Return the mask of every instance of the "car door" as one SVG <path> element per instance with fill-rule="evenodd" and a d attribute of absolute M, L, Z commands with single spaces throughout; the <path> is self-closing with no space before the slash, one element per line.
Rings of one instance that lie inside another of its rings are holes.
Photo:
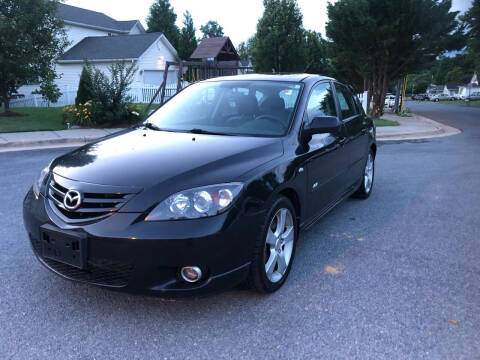
<path fill-rule="evenodd" d="M 339 83 L 335 83 L 336 96 L 340 114 L 345 126 L 346 136 L 344 148 L 347 153 L 349 158 L 348 163 L 348 175 L 346 176 L 347 186 L 351 186 L 361 178 L 367 155 L 368 145 L 368 135 L 365 115 L 355 99 L 354 96 L 346 86 Z"/>
<path fill-rule="evenodd" d="M 312 216 L 326 208 L 333 202 L 339 198 L 345 186 L 344 181 L 344 176 L 348 166 L 348 156 L 343 150 L 343 142 L 345 138 L 343 126 L 339 133 L 316 134 L 312 135 L 307 144 L 308 157 L 307 166 L 308 179 L 307 186 L 307 193 L 309 197 L 309 214 Z M 337 116 L 337 110 L 334 97 L 334 91 L 331 82 L 327 81 L 316 84 L 310 93 L 309 98 L 304 116 L 304 126 L 309 124 L 314 117 L 331 116 Z"/>

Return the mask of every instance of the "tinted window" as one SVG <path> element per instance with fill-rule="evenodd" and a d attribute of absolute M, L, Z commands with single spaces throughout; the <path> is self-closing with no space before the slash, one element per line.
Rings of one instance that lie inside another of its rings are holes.
<path fill-rule="evenodd" d="M 342 119 L 346 119 L 355 115 L 358 114 L 353 97 L 350 92 L 345 86 L 338 84 L 335 85 L 337 92 L 337 96 L 339 103 L 342 116 Z"/>
<path fill-rule="evenodd" d="M 309 123 L 314 117 L 331 116 L 337 116 L 333 96 L 332 88 L 330 83 L 321 83 L 315 87 L 311 93 L 307 106 L 307 117 Z"/>

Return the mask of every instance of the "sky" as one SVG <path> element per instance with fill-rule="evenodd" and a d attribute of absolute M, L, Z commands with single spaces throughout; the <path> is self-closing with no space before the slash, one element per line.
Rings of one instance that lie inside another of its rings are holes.
<path fill-rule="evenodd" d="M 194 23 L 200 38 L 199 27 L 210 20 L 216 20 L 224 29 L 225 35 L 229 36 L 235 45 L 247 40 L 256 32 L 256 25 L 263 12 L 263 0 L 169 0 L 177 14 L 177 25 L 182 28 L 183 14 L 188 9 L 192 15 Z M 104 13 L 117 20 L 128 20 L 137 19 L 141 21 L 145 28 L 150 6 L 154 0 L 66 0 L 64 3 Z M 305 28 L 321 32 L 325 37 L 325 24 L 328 20 L 327 13 L 327 5 L 329 1 L 333 3 L 337 0 L 297 0 L 303 14 Z M 453 0 L 452 9 L 463 12 L 471 6 L 472 0 Z"/>

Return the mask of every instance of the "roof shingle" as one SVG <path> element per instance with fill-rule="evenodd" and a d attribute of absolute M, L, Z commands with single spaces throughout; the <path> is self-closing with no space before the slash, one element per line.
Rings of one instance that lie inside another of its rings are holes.
<path fill-rule="evenodd" d="M 58 3 L 57 16 L 61 18 L 65 21 L 81 24 L 89 26 L 107 29 L 119 32 L 128 33 L 137 22 L 137 20 L 118 21 L 102 13 L 89 10 L 69 5 Z"/>
<path fill-rule="evenodd" d="M 239 60 L 239 57 L 229 37 L 214 37 L 212 38 L 204 38 L 189 58 L 198 59 L 218 58 L 218 60 Z M 227 50 L 231 53 L 223 53 L 223 50 Z"/>
<path fill-rule="evenodd" d="M 138 59 L 156 40 L 162 36 L 162 33 L 145 33 L 147 34 L 131 35 L 105 36 L 99 37 L 86 37 L 66 52 L 59 60 L 60 62 L 65 61 L 83 61 L 85 58 L 89 60 L 108 60 L 131 59 Z"/>

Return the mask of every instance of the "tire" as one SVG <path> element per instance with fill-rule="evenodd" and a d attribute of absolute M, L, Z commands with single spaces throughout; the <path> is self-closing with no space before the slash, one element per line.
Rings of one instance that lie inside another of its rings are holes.
<path fill-rule="evenodd" d="M 249 275 L 247 280 L 249 287 L 261 293 L 271 293 L 278 290 L 285 282 L 289 274 L 293 262 L 298 234 L 298 226 L 295 209 L 290 201 L 286 197 L 280 196 L 272 205 L 265 218 L 262 230 L 256 240 L 254 251 L 253 261 L 250 267 Z M 277 227 L 282 216 L 285 220 L 283 230 L 279 231 Z M 269 238 L 270 244 L 266 243 Z"/>
<path fill-rule="evenodd" d="M 374 182 L 375 166 L 375 158 L 374 154 L 372 150 L 370 150 L 368 155 L 362 176 L 362 181 L 360 186 L 357 190 L 352 196 L 356 198 L 367 199 L 370 195 L 372 191 Z M 371 163 L 371 168 L 370 166 Z"/>

